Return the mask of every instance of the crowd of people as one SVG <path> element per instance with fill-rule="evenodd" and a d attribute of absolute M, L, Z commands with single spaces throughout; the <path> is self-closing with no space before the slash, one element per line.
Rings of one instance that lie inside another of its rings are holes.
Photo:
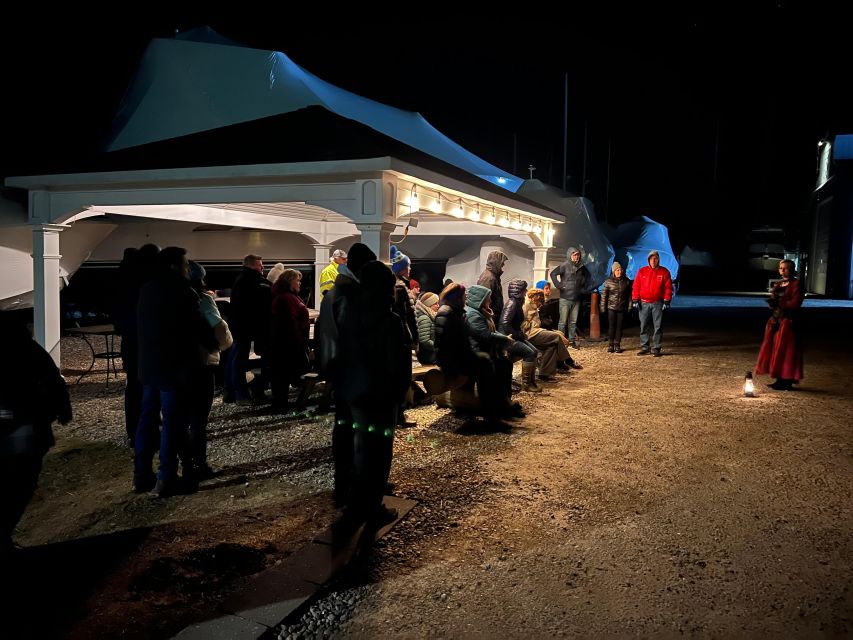
<path fill-rule="evenodd" d="M 508 257 L 500 251 L 491 251 L 476 285 L 446 281 L 440 293 L 422 290 L 411 277 L 411 259 L 392 246 L 390 266 L 379 261 L 369 247 L 357 242 L 347 252 L 336 250 L 328 270 L 313 342 L 308 310 L 300 294 L 302 273 L 278 263 L 265 277 L 262 257 L 248 254 L 231 290 L 227 315 L 222 313 L 207 285 L 205 268 L 188 259 L 184 248 L 147 246 L 126 250 L 119 272 L 121 284 L 115 316 L 127 378 L 124 403 L 127 437 L 134 450 L 133 491 L 165 497 L 196 491 L 199 482 L 216 474 L 207 461 L 207 423 L 214 397 L 217 368 L 223 369 L 223 403 L 256 404 L 269 400 L 272 412 L 288 411 L 290 390 L 313 367 L 335 390 L 335 417 L 332 436 L 335 473 L 333 498 L 349 522 L 385 523 L 397 515 L 381 503 L 388 484 L 395 429 L 412 425 L 402 415 L 413 388 L 413 353 L 421 364 L 436 364 L 447 390 L 468 389 L 477 400 L 476 411 L 489 429 L 525 415 L 521 404 L 513 400 L 513 363 L 521 361 L 520 390 L 539 392 L 542 382 L 554 382 L 558 373 L 581 368 L 568 349 L 580 347 L 577 326 L 579 301 L 591 284 L 579 250 L 570 248 L 566 261 L 551 272 L 551 279 L 529 287 L 525 280 L 513 277 L 503 289 L 502 276 Z M 5 493 L 0 511 L 0 551 L 11 545 L 11 534 L 35 488 L 43 457 L 53 442 L 51 423 L 72 419 L 66 386 L 49 355 L 4 314 L 0 315 L 17 366 L 0 369 L 0 472 L 16 489 Z M 632 283 L 618 261 L 601 287 L 600 310 L 608 315 L 608 353 L 621 353 L 625 317 L 635 308 L 640 320 L 640 355 L 661 355 L 663 315 L 672 302 L 672 281 L 655 250 Z M 777 378 L 770 388 L 787 391 L 802 378 L 803 358 L 799 312 L 805 296 L 791 261 L 785 260 L 768 302 L 771 308 L 755 371 Z M 263 360 L 251 382 L 247 376 L 252 352 Z M 159 469 L 153 472 L 153 457 L 159 452 Z"/>

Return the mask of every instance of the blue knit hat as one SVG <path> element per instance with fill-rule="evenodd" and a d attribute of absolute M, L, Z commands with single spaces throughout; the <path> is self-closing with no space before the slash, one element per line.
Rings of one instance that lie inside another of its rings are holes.
<path fill-rule="evenodd" d="M 411 263 L 410 259 L 395 246 L 391 244 L 390 251 L 390 265 L 392 270 L 395 275 L 403 271 L 409 267 Z"/>
<path fill-rule="evenodd" d="M 538 289 L 544 290 L 544 287 L 548 284 L 548 280 L 540 280 L 535 283 L 535 288 Z"/>

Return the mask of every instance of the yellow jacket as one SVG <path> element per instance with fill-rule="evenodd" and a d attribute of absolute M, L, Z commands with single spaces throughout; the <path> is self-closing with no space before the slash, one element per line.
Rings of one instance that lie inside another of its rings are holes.
<path fill-rule="evenodd" d="M 338 273 L 338 265 L 333 259 L 330 264 L 321 271 L 319 287 L 321 298 L 332 288 L 337 277 Z"/>

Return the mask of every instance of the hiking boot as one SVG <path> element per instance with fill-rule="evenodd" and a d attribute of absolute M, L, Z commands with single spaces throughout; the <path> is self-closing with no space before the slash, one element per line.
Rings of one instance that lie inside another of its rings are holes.
<path fill-rule="evenodd" d="M 657 349 L 652 351 L 652 356 L 655 357 L 661 357 L 662 355 L 662 353 L 660 349 Z"/>
<path fill-rule="evenodd" d="M 610 343 L 607 349 L 608 354 L 609 353 L 614 353 L 615 351 L 615 347 L 613 343 Z"/>
<path fill-rule="evenodd" d="M 623 353 L 624 351 L 624 349 L 622 349 L 620 343 L 616 343 L 614 348 L 614 352 L 617 353 Z"/>
<path fill-rule="evenodd" d="M 651 354 L 651 350 L 647 348 L 642 348 L 637 352 L 636 356 L 644 356 L 649 355 Z"/>

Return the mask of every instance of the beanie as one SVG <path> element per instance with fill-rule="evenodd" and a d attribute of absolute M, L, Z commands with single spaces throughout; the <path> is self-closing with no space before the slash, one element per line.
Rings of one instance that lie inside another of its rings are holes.
<path fill-rule="evenodd" d="M 390 256 L 391 268 L 395 275 L 403 271 L 409 267 L 411 263 L 410 259 L 395 246 L 391 244 L 390 251 Z"/>

